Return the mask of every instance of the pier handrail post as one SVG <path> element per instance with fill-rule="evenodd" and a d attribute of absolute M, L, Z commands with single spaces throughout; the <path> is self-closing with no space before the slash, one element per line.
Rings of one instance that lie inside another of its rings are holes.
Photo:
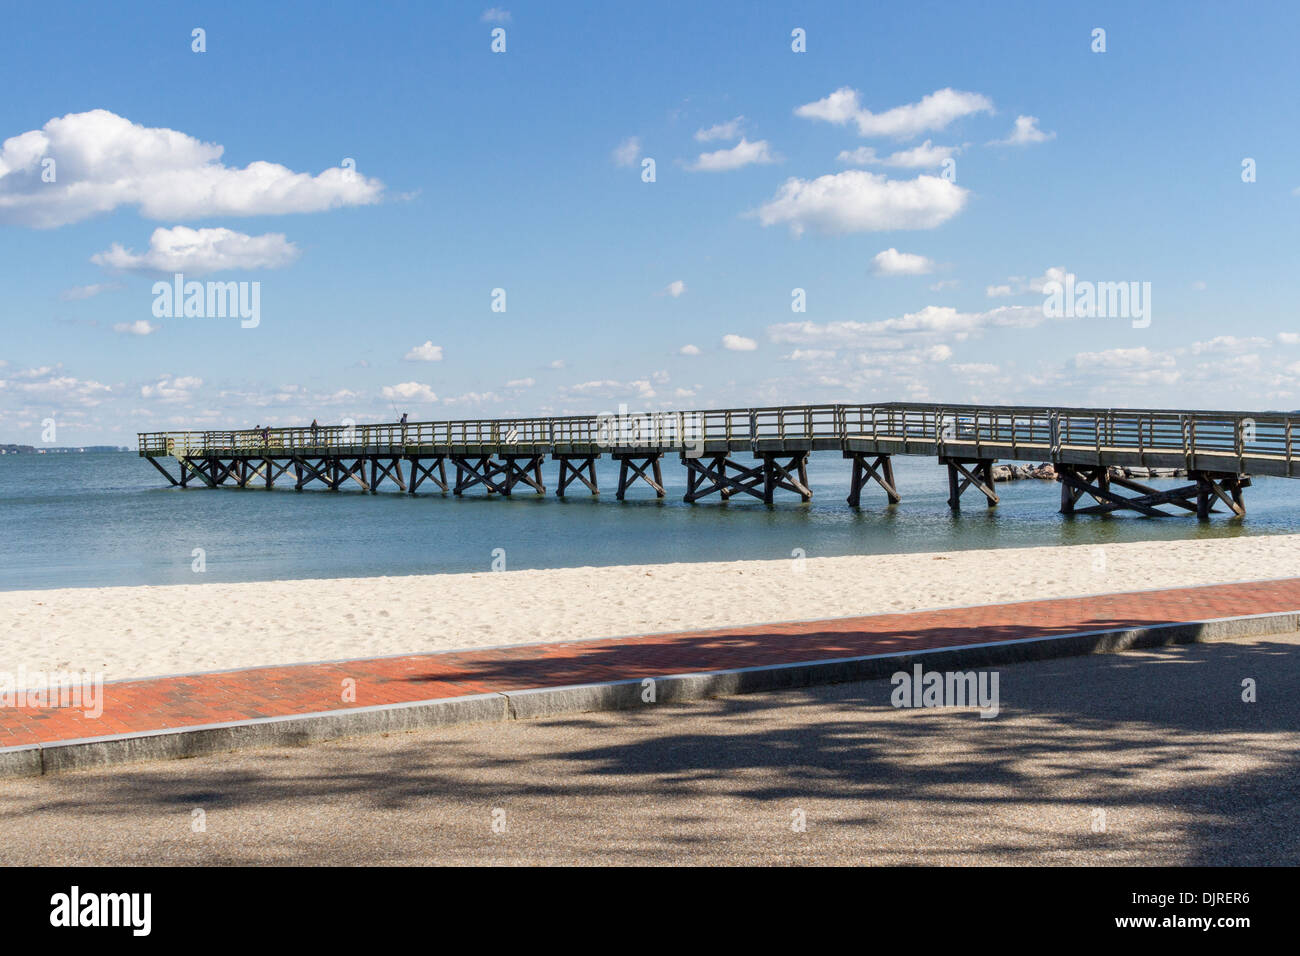
<path fill-rule="evenodd" d="M 1285 421 L 1285 452 L 1287 477 L 1292 477 L 1293 473 L 1292 462 L 1292 419 L 1288 416 Z"/>
<path fill-rule="evenodd" d="M 1178 417 L 1180 437 L 1184 459 L 1185 466 L 1188 471 L 1192 470 L 1192 462 L 1191 451 L 1189 445 L 1188 425 L 1186 415 L 1180 413 Z"/>
<path fill-rule="evenodd" d="M 1241 417 L 1237 417 L 1234 422 L 1234 447 L 1238 460 L 1238 473 L 1245 473 L 1244 454 L 1245 447 L 1244 434 L 1244 428 L 1245 418 Z"/>

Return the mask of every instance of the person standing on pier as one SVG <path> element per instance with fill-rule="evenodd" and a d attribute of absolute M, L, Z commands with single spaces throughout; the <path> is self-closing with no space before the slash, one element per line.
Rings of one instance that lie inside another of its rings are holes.
<path fill-rule="evenodd" d="M 404 446 L 406 444 L 407 432 L 407 427 L 408 413 L 403 412 L 400 418 L 401 432 L 401 441 Z"/>
<path fill-rule="evenodd" d="M 319 426 L 317 419 L 314 418 L 310 426 L 313 446 L 317 443 L 317 438 Z"/>

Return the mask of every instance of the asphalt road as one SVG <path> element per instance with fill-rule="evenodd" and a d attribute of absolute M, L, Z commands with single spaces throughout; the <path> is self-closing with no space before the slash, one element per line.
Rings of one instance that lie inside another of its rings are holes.
<path fill-rule="evenodd" d="M 4 782 L 0 789 L 0 862 L 7 864 L 447 863 L 812 864 L 1300 864 L 1300 635 L 1006 666 L 999 671 L 1000 715 L 982 720 L 975 711 L 894 709 L 888 680 L 602 714 L 363 738 L 301 748 L 256 751 Z M 1258 702 L 1242 702 L 1242 680 L 1256 680 Z"/>

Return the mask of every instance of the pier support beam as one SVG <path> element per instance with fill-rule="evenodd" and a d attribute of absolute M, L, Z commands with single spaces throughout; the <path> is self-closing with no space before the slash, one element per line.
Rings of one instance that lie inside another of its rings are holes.
<path fill-rule="evenodd" d="M 295 491 L 302 491 L 305 485 L 314 479 L 328 484 L 328 480 L 321 470 L 326 466 L 322 460 L 319 465 L 313 465 L 307 459 L 294 457 L 294 461 L 296 474 Z"/>
<path fill-rule="evenodd" d="M 565 498 L 566 487 L 575 480 L 579 480 L 586 486 L 592 495 L 599 495 L 595 470 L 595 461 L 601 456 L 597 455 L 553 455 L 551 459 L 559 462 L 559 474 L 556 493 L 558 498 Z"/>
<path fill-rule="evenodd" d="M 238 460 L 234 459 L 223 465 L 219 458 L 210 458 L 205 461 L 212 486 L 219 487 L 233 474 L 238 482 L 238 474 L 237 470 Z"/>
<path fill-rule="evenodd" d="M 514 456 L 502 456 L 500 473 L 504 476 L 504 495 L 510 496 L 515 486 L 521 483 L 531 487 L 538 495 L 544 495 L 546 491 L 541 470 L 544 456 L 538 455 Z"/>
<path fill-rule="evenodd" d="M 273 489 L 275 480 L 287 472 L 294 464 L 293 459 L 288 459 L 277 466 L 277 462 L 273 459 L 268 458 L 264 460 L 265 476 L 265 488 L 269 490 Z"/>
<path fill-rule="evenodd" d="M 1246 514 L 1243 490 L 1251 484 L 1249 476 L 1232 473 L 1220 473 L 1197 471 L 1190 474 L 1197 480 L 1197 515 L 1199 520 L 1207 520 L 1217 500 L 1227 506 L 1236 518 Z"/>
<path fill-rule="evenodd" d="M 967 488 L 972 486 L 985 495 L 988 507 L 996 506 L 999 499 L 994 487 L 992 475 L 993 459 L 965 459 L 946 457 L 940 459 L 941 464 L 947 464 L 950 493 L 948 504 L 953 511 L 959 511 L 961 496 Z"/>
<path fill-rule="evenodd" d="M 1122 510 L 1133 510 L 1149 517 L 1168 517 L 1172 515 L 1161 507 L 1175 507 L 1196 515 L 1202 520 L 1207 520 L 1218 502 L 1223 502 L 1237 517 L 1245 514 L 1242 490 L 1250 485 L 1250 477 L 1231 473 L 1191 472 L 1194 483 L 1166 489 L 1157 489 L 1114 473 L 1104 466 L 1081 466 L 1058 464 L 1056 470 L 1062 484 L 1061 512 L 1067 514 L 1106 514 Z M 1097 504 L 1081 508 L 1077 507 L 1078 500 L 1087 493 Z M 1115 487 L 1137 493 L 1131 497 L 1115 491 Z"/>
<path fill-rule="evenodd" d="M 355 459 L 351 465 L 346 464 L 342 458 L 322 457 L 315 461 L 305 458 L 291 458 L 296 474 L 295 490 L 300 491 L 312 481 L 319 481 L 331 491 L 339 491 L 342 484 L 346 479 L 351 478 L 359 484 L 363 491 L 369 491 L 369 486 L 365 479 L 366 458 Z"/>
<path fill-rule="evenodd" d="M 379 484 L 386 478 L 393 480 L 399 487 L 402 492 L 407 492 L 407 486 L 403 474 L 401 457 L 391 457 L 385 466 L 383 457 L 377 456 L 370 460 L 371 469 L 370 490 L 371 494 L 377 494 Z"/>
<path fill-rule="evenodd" d="M 892 457 L 886 454 L 874 455 L 868 453 L 845 451 L 843 456 L 853 460 L 851 486 L 847 502 L 852 507 L 859 507 L 862 489 L 873 480 L 885 490 L 890 504 L 901 503 L 901 497 L 897 491 L 892 468 Z"/>
<path fill-rule="evenodd" d="M 424 481 L 429 481 L 438 486 L 442 493 L 446 494 L 449 489 L 446 474 L 446 463 L 445 456 L 438 455 L 426 465 L 422 465 L 419 456 L 411 456 L 407 459 L 411 467 L 411 477 L 408 492 L 415 495 L 419 487 Z M 399 479 L 401 474 L 399 466 L 398 473 Z"/>
<path fill-rule="evenodd" d="M 754 486 L 763 481 L 762 466 L 748 468 L 731 460 L 725 454 L 706 457 L 689 458 L 683 455 L 680 459 L 687 469 L 687 490 L 683 500 L 689 504 L 717 492 L 723 501 L 727 501 L 732 494 L 747 493 L 762 498 L 761 492 L 754 491 Z"/>
<path fill-rule="evenodd" d="M 763 483 L 763 499 L 766 504 L 773 504 L 775 490 L 786 490 L 798 494 L 804 503 L 811 501 L 812 495 L 807 476 L 807 463 L 810 452 L 806 450 L 790 453 L 775 454 L 773 453 L 762 453 Z"/>
<path fill-rule="evenodd" d="M 149 457 L 147 460 L 161 473 L 168 479 L 169 483 L 173 486 L 180 484 L 163 466 L 159 464 L 155 458 Z M 183 482 L 185 474 L 184 463 L 181 461 L 181 473 Z"/>
<path fill-rule="evenodd" d="M 639 478 L 655 490 L 657 498 L 664 498 L 666 493 L 662 483 L 661 453 L 641 454 L 621 453 L 615 452 L 611 457 L 620 462 L 620 471 L 618 489 L 616 495 L 617 500 L 623 501 L 628 490 Z"/>
<path fill-rule="evenodd" d="M 234 472 L 235 460 L 224 463 L 219 459 L 209 458 L 204 460 L 200 470 L 204 473 L 209 481 L 210 487 L 221 487 L 224 483 Z"/>
<path fill-rule="evenodd" d="M 456 481 L 452 493 L 458 497 L 465 491 L 481 483 L 489 494 L 498 493 L 503 494 L 507 493 L 504 483 L 499 480 L 506 470 L 506 466 L 487 455 L 470 458 L 452 457 L 451 461 L 456 470 Z"/>
<path fill-rule="evenodd" d="M 343 459 L 336 459 L 335 484 L 333 490 L 338 490 L 338 485 L 342 484 L 344 480 L 350 478 L 357 482 L 363 492 L 371 490 L 365 476 L 367 459 L 359 458 L 352 461 L 351 466 Z"/>
<path fill-rule="evenodd" d="M 804 502 L 811 500 L 812 492 L 808 486 L 806 466 L 808 455 L 807 450 L 781 453 L 763 453 L 756 455 L 757 465 L 747 466 L 729 459 L 725 454 L 696 458 L 680 457 L 687 470 L 688 485 L 684 501 L 691 503 L 717 492 L 724 501 L 736 494 L 748 494 L 772 505 L 776 490 L 785 490 L 797 493 Z"/>

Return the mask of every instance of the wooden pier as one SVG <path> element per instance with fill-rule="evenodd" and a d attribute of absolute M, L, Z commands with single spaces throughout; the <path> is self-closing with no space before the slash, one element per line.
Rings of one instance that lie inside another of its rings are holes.
<path fill-rule="evenodd" d="M 991 472 L 996 461 L 1051 462 L 1061 484 L 1061 512 L 1080 515 L 1128 510 L 1153 517 L 1192 513 L 1204 520 L 1219 506 L 1234 517 L 1245 514 L 1244 494 L 1252 475 L 1300 477 L 1293 450 L 1293 428 L 1300 416 L 1278 413 L 885 403 L 873 405 L 818 405 L 635 414 L 206 431 L 139 433 L 139 452 L 175 486 L 272 488 L 287 474 L 298 491 L 315 484 L 334 492 L 353 485 L 375 494 L 383 482 L 412 495 L 422 488 L 458 495 L 479 487 L 489 495 L 546 494 L 542 467 L 547 458 L 560 464 L 556 492 L 562 498 L 578 484 L 599 495 L 594 462 L 606 454 L 620 463 L 618 500 L 640 483 L 664 498 L 662 459 L 675 454 L 687 471 L 686 502 L 748 495 L 771 505 L 780 491 L 811 500 L 806 464 L 813 452 L 836 451 L 852 464 L 849 505 L 856 507 L 874 482 L 892 505 L 901 501 L 892 466 L 893 455 L 929 456 L 948 469 L 951 508 L 956 512 L 968 490 L 982 495 L 988 508 L 999 503 Z M 1179 487 L 1158 490 L 1123 475 L 1126 468 L 1179 469 L 1188 477 Z"/>

